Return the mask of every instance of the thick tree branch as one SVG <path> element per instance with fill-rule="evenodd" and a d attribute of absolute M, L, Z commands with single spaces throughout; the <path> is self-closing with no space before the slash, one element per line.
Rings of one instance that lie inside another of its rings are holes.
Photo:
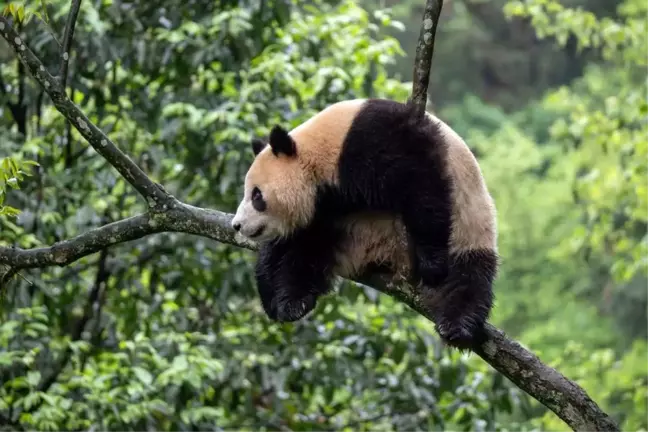
<path fill-rule="evenodd" d="M 165 231 L 180 232 L 203 236 L 225 243 L 253 250 L 257 248 L 255 244 L 244 239 L 230 228 L 231 215 L 217 211 L 194 207 L 181 202 L 167 194 L 153 182 L 96 127 L 66 96 L 58 81 L 53 78 L 10 26 L 7 19 L 0 17 L 0 33 L 14 49 L 23 63 L 50 96 L 60 113 L 71 121 L 88 142 L 122 174 L 151 204 L 151 212 L 109 224 L 45 248 L 27 250 L 0 246 L 0 264 L 9 265 L 9 273 L 21 269 L 58 265 L 63 266 L 113 245 L 141 238 L 148 235 Z M 472 347 L 473 351 L 518 386 L 549 408 L 574 430 L 618 431 L 618 427 L 578 385 L 543 363 L 537 357 L 514 341 L 507 338 L 501 330 L 487 324 L 484 340 Z M 424 114 L 429 70 L 431 62 L 434 34 L 442 0 L 428 0 L 417 53 L 416 76 L 412 101 Z M 358 278 L 357 282 L 366 284 L 403 302 L 426 318 L 433 321 L 421 304 L 420 293 L 401 275 L 371 274 Z"/>
<path fill-rule="evenodd" d="M 14 269 L 23 269 L 53 266 L 65 266 L 83 257 L 90 255 L 110 246 L 138 239 L 151 234 L 162 232 L 181 232 L 198 235 L 227 243 L 239 245 L 246 244 L 249 248 L 253 247 L 253 243 L 245 241 L 240 235 L 236 236 L 229 226 L 231 215 L 219 211 L 197 208 L 175 200 L 166 211 L 148 213 L 135 216 L 105 225 L 82 234 L 70 239 L 59 242 L 49 247 L 29 249 L 24 249 L 9 247 L 0 247 L 0 264 L 4 264 Z"/>
<path fill-rule="evenodd" d="M 160 209 L 171 199 L 170 195 L 159 185 L 154 182 L 126 155 L 95 125 L 81 111 L 66 95 L 63 86 L 47 70 L 42 63 L 27 46 L 10 24 L 8 18 L 0 15 L 0 34 L 14 50 L 20 60 L 31 74 L 49 95 L 58 111 L 67 118 L 98 153 L 102 156 L 146 199 L 152 209 Z"/>
<path fill-rule="evenodd" d="M 417 45 L 414 66 L 412 93 L 410 103 L 415 107 L 416 113 L 419 117 L 424 116 L 427 103 L 427 97 L 429 81 L 429 76 L 432 60 L 436 31 L 439 18 L 443 4 L 443 0 L 427 0 L 424 11 L 423 20 Z"/>
<path fill-rule="evenodd" d="M 68 75 L 68 66 L 71 55 L 71 47 L 77 18 L 80 8 L 81 0 L 73 0 L 68 16 L 65 29 L 61 53 L 61 64 L 59 70 L 59 78 L 63 89 L 65 89 Z"/>

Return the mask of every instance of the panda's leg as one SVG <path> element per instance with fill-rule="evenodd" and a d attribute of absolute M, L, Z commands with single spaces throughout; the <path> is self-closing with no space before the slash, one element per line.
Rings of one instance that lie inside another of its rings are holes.
<path fill-rule="evenodd" d="M 491 286 L 495 273 L 497 262 L 496 254 L 491 251 L 465 251 L 451 256 L 449 252 L 449 243 L 452 226 L 451 200 L 441 187 L 428 187 L 421 182 L 416 195 L 409 195 L 404 208 L 403 219 L 409 236 L 414 270 L 423 283 L 423 305 L 433 317 L 439 334 L 445 342 L 452 346 L 463 348 L 469 347 L 480 334 L 492 305 L 493 299 Z"/>
<path fill-rule="evenodd" d="M 413 277 L 420 280 L 425 285 L 429 287 L 438 287 L 445 281 L 449 271 L 449 244 L 451 229 L 451 206 L 449 195 L 437 186 L 424 181 L 419 181 L 407 188 L 408 192 L 404 198 L 402 211 L 403 221 L 408 235 Z"/>
<path fill-rule="evenodd" d="M 494 299 L 492 285 L 497 273 L 498 259 L 497 253 L 493 250 L 487 249 L 471 249 L 452 254 L 450 259 L 451 272 L 445 283 L 441 287 L 431 291 L 424 297 L 423 302 L 432 311 L 437 330 L 446 343 L 452 346 L 460 348 L 467 348 L 484 336 L 483 326 L 488 318 Z"/>
<path fill-rule="evenodd" d="M 269 318 L 281 322 L 290 322 L 299 320 L 315 308 L 318 297 L 330 291 L 332 275 L 330 269 L 334 266 L 321 255 L 321 250 L 315 253 L 316 245 L 307 246 L 305 242 L 293 240 L 265 244 L 260 248 L 256 269 L 257 288 L 260 296 L 262 305 Z"/>
<path fill-rule="evenodd" d="M 278 289 L 274 280 L 274 275 L 281 263 L 280 259 L 279 248 L 273 244 L 262 244 L 259 249 L 255 270 L 255 274 L 257 289 L 261 302 L 263 308 L 267 316 L 271 319 L 277 321 L 277 316 L 276 309 L 273 305 Z"/>

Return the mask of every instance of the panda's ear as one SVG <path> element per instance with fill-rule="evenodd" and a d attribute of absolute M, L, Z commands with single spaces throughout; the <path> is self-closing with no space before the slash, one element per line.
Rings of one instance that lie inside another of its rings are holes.
<path fill-rule="evenodd" d="M 257 138 L 253 138 L 251 143 L 252 145 L 252 149 L 255 156 L 257 155 L 265 148 L 266 144 L 263 140 Z"/>
<path fill-rule="evenodd" d="M 273 152 L 276 156 L 283 154 L 287 156 L 294 156 L 296 153 L 296 145 L 294 141 L 290 136 L 287 131 L 280 126 L 277 125 L 272 128 L 269 139 L 269 142 Z"/>

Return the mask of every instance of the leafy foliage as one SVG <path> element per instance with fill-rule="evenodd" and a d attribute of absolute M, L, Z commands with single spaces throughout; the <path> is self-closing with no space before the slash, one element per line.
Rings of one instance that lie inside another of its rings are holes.
<path fill-rule="evenodd" d="M 29 167 L 38 164 L 30 160 L 24 161 L 15 157 L 5 157 L 0 160 L 0 216 L 15 216 L 19 214 L 19 210 L 7 205 L 3 205 L 8 189 L 19 189 L 20 182 L 24 180 L 26 176 L 30 176 Z"/>

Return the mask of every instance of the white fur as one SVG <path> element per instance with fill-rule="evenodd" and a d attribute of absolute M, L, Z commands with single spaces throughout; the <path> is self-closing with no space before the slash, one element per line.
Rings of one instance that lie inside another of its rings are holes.
<path fill-rule="evenodd" d="M 259 212 L 253 207 L 251 198 L 247 196 L 240 202 L 235 215 L 231 222 L 233 227 L 240 223 L 240 228 L 239 232 L 245 237 L 258 242 L 268 241 L 283 236 L 286 230 L 283 223 L 275 217 L 265 212 Z M 264 229 L 260 235 L 252 236 L 262 228 Z"/>

